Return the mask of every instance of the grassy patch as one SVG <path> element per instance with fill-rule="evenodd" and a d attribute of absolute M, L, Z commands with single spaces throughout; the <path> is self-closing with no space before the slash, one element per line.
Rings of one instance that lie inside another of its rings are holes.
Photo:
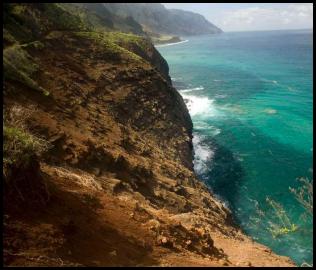
<path fill-rule="evenodd" d="M 136 47 L 138 47 L 141 51 L 146 52 L 148 49 L 150 45 L 150 41 L 143 37 L 132 34 L 130 34 L 119 32 L 107 32 L 103 34 L 105 39 L 106 39 L 115 44 L 131 52 L 133 52 L 132 50 Z"/>
<path fill-rule="evenodd" d="M 66 30 L 87 30 L 89 29 L 86 24 L 82 21 L 80 17 L 73 14 L 64 8 L 62 5 L 58 4 L 46 3 L 44 3 L 40 5 L 42 5 L 43 15 L 47 17 L 53 24 L 54 28 Z"/>
<path fill-rule="evenodd" d="M 124 33 L 118 32 L 108 32 L 107 31 L 106 36 L 111 42 L 118 44 L 126 45 L 131 44 L 135 44 L 141 48 L 145 50 L 148 45 L 148 42 L 145 38 L 131 34 Z"/>
<path fill-rule="evenodd" d="M 5 125 L 3 134 L 4 140 L 3 150 L 4 158 L 4 165 L 11 165 L 15 164 L 19 167 L 26 167 L 30 159 L 33 155 L 38 153 L 42 151 L 43 146 L 42 142 L 32 135 L 18 128 L 12 127 L 6 127 Z"/>
<path fill-rule="evenodd" d="M 144 60 L 143 59 L 134 53 L 120 46 L 114 42 L 114 39 L 111 39 L 108 33 L 92 32 L 76 32 L 76 35 L 87 39 L 92 39 L 95 43 L 96 44 L 100 46 L 105 53 L 110 53 L 116 56 L 120 59 L 131 59 L 137 62 L 141 62 Z"/>
<path fill-rule="evenodd" d="M 26 127 L 26 123 L 29 117 L 34 113 L 33 109 L 27 109 L 20 106 L 13 106 L 9 111 L 5 111 L 4 118 L 3 141 L 3 173 L 6 178 L 9 178 L 10 172 L 12 168 L 25 168 L 29 165 L 33 158 L 39 157 L 51 147 L 47 141 L 40 137 L 30 133 Z"/>
<path fill-rule="evenodd" d="M 6 49 L 4 52 L 4 59 L 9 62 L 22 72 L 30 76 L 31 75 L 36 72 L 39 68 L 37 64 L 33 61 L 32 57 L 24 50 L 20 46 L 16 45 Z"/>
<path fill-rule="evenodd" d="M 49 144 L 43 139 L 33 135 L 25 130 L 16 127 L 12 127 L 4 126 L 3 133 L 3 176 L 5 177 L 6 181 L 10 181 L 11 177 L 11 173 L 14 168 L 24 169 L 28 168 L 29 164 L 36 158 L 40 156 L 49 149 Z"/>
<path fill-rule="evenodd" d="M 95 43 L 101 46 L 105 53 L 106 52 L 111 53 L 116 55 L 120 58 L 131 59 L 134 61 L 139 62 L 143 62 L 143 59 L 139 56 L 132 52 L 122 47 L 118 44 L 120 39 L 121 40 L 128 40 L 128 36 L 133 36 L 133 38 L 137 36 L 132 35 L 114 32 L 107 32 L 109 33 L 101 32 L 103 33 L 98 32 L 94 32 L 90 31 L 91 32 L 76 32 L 75 34 L 80 37 L 88 39 L 92 39 Z M 132 42 L 131 40 L 130 38 L 130 42 Z"/>
<path fill-rule="evenodd" d="M 3 39 L 4 43 L 9 44 L 13 44 L 17 42 L 10 32 L 6 29 L 3 29 Z"/>
<path fill-rule="evenodd" d="M 113 26 L 112 22 L 110 18 L 105 19 L 98 16 L 92 12 L 87 12 L 85 8 L 79 7 L 78 4 L 66 3 L 61 3 L 57 5 L 66 11 L 78 17 L 81 21 L 83 25 L 85 25 L 86 29 L 91 30 L 92 32 L 93 29 L 99 31 L 108 31 L 108 30 L 113 28 Z M 102 15 L 106 17 L 106 14 Z"/>
<path fill-rule="evenodd" d="M 17 81 L 27 86 L 32 89 L 42 92 L 45 96 L 49 95 L 49 92 L 40 86 L 39 86 L 37 82 L 32 79 L 32 75 L 39 70 L 39 66 L 35 63 L 30 55 L 24 50 L 20 46 L 16 45 L 6 49 L 3 55 L 4 79 L 8 79 L 13 81 Z M 37 46 L 41 46 L 38 43 Z"/>
<path fill-rule="evenodd" d="M 22 43 L 29 42 L 40 39 L 50 31 L 54 30 L 81 31 L 85 31 L 90 29 L 80 17 L 65 9 L 60 4 L 50 3 L 35 3 L 25 4 L 7 3 L 4 7 L 4 29 L 13 37 L 10 37 L 7 33 L 6 37 L 12 40 L 12 38 Z"/>

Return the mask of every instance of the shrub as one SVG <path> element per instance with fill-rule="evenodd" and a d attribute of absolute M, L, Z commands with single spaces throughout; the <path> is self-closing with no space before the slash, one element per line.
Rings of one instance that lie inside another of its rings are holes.
<path fill-rule="evenodd" d="M 4 127 L 4 143 L 3 147 L 4 161 L 5 164 L 11 165 L 13 164 L 19 167 L 23 167 L 28 164 L 28 162 L 32 156 L 36 155 L 40 155 L 46 148 L 45 141 L 30 134 L 18 128 L 10 127 Z"/>
<path fill-rule="evenodd" d="M 299 226 L 292 222 L 287 212 L 284 208 L 282 204 L 266 196 L 266 201 L 269 207 L 273 210 L 268 217 L 268 212 L 261 210 L 258 204 L 256 204 L 257 212 L 260 218 L 264 218 L 269 220 L 268 222 L 269 226 L 265 226 L 265 229 L 268 229 L 274 238 L 302 230 Z M 304 211 L 300 217 L 301 220 L 307 223 L 307 218 L 313 220 L 313 178 L 312 180 L 302 177 L 297 179 L 301 184 L 296 188 L 289 187 L 290 192 L 294 195 L 295 198 L 302 207 Z M 302 262 L 301 267 L 305 266 L 312 267 L 313 265 L 312 263 Z M 311 239 L 313 236 L 313 229 L 308 229 Z M 258 218 L 256 222 L 261 222 Z"/>
<path fill-rule="evenodd" d="M 275 214 L 278 219 L 279 223 L 274 223 L 270 222 L 270 226 L 269 230 L 274 238 L 275 238 L 281 235 L 287 234 L 291 232 L 295 232 L 298 228 L 297 225 L 291 222 L 287 214 L 282 205 L 268 197 L 266 199 L 267 202 L 274 211 Z"/>
<path fill-rule="evenodd" d="M 6 180 L 10 179 L 10 173 L 13 168 L 17 168 L 22 169 L 27 168 L 30 163 L 34 158 L 39 157 L 50 148 L 49 143 L 44 139 L 36 135 L 32 134 L 27 130 L 26 126 L 26 122 L 33 112 L 32 109 L 26 109 L 19 106 L 13 106 L 9 111 L 5 112 L 5 120 L 3 132 L 3 173 Z"/>
<path fill-rule="evenodd" d="M 310 216 L 313 216 L 313 180 L 309 180 L 308 178 L 300 178 L 297 180 L 301 182 L 301 186 L 298 188 L 297 189 L 293 188 L 290 187 L 289 189 L 291 193 L 293 193 L 296 199 L 306 211 Z"/>

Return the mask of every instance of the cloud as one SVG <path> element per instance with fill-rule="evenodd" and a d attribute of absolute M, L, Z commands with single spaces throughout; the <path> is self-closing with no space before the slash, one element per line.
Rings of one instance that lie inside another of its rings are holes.
<path fill-rule="evenodd" d="M 279 6 L 275 7 L 270 6 L 268 7 L 250 7 L 227 11 L 223 11 L 217 24 L 225 30 L 230 31 L 257 30 L 280 29 L 292 29 L 313 28 L 313 4 L 309 3 L 307 4 L 287 4 L 282 7 Z"/>

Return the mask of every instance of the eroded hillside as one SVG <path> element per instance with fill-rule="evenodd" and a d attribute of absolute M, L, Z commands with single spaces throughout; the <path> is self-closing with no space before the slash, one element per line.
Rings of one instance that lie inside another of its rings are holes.
<path fill-rule="evenodd" d="M 72 13 L 52 4 L 38 5 L 8 5 L 5 15 L 4 80 L 3 88 L 5 117 L 4 150 L 4 263 L 8 266 L 132 266 L 140 265 L 207 266 L 243 265 L 248 266 L 289 266 L 293 264 L 289 259 L 275 255 L 272 251 L 248 238 L 233 224 L 229 212 L 194 175 L 192 164 L 192 123 L 183 99 L 172 86 L 168 73 L 168 65 L 148 40 L 134 35 L 89 28 Z M 45 141 L 47 146 L 41 155 L 27 155 L 35 146 L 27 132 Z M 19 144 L 27 149 L 15 158 L 10 156 Z M 67 19 L 67 25 L 60 26 L 55 20 L 56 16 Z M 18 125 L 23 120 L 23 128 Z"/>

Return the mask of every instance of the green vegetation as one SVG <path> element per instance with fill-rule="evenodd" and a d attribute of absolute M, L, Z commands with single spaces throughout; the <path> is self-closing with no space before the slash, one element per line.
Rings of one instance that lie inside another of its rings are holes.
<path fill-rule="evenodd" d="M 61 3 L 57 5 L 67 12 L 68 12 L 78 17 L 87 30 L 106 31 L 108 31 L 113 28 L 113 27 L 112 23 L 110 19 L 108 20 L 101 19 L 100 17 L 95 15 L 95 14 L 90 12 L 86 12 L 86 10 L 81 7 L 78 6 L 78 4 L 68 3 Z"/>
<path fill-rule="evenodd" d="M 273 238 L 275 238 L 281 235 L 287 234 L 291 232 L 295 232 L 298 228 L 295 224 L 291 222 L 286 213 L 282 205 L 273 200 L 268 197 L 266 199 L 267 203 L 271 206 L 274 211 L 275 214 L 279 221 L 279 223 L 274 223 L 270 222 L 270 226 L 269 230 L 272 234 Z"/>
<path fill-rule="evenodd" d="M 31 3 L 29 4 L 5 4 L 4 9 L 4 28 L 6 29 L 5 40 L 9 43 L 15 40 L 22 43 L 29 42 L 43 38 L 49 31 L 53 30 L 84 31 L 91 29 L 86 24 L 78 15 L 73 14 L 62 5 L 50 3 Z"/>
<path fill-rule="evenodd" d="M 39 50 L 43 49 L 44 47 L 45 49 L 45 45 L 40 41 L 35 41 L 28 43 L 27 43 L 19 46 L 22 48 L 33 48 Z"/>
<path fill-rule="evenodd" d="M 114 26 L 107 22 L 106 18 L 102 18 L 97 15 L 87 11 L 83 8 L 72 4 L 57 4 L 39 3 L 37 4 L 5 4 L 4 9 L 4 38 L 6 46 L 3 57 L 4 75 L 4 79 L 18 82 L 30 88 L 42 92 L 45 96 L 49 96 L 49 92 L 38 84 L 35 78 L 40 70 L 38 65 L 26 50 L 31 49 L 42 50 L 45 46 L 43 39 L 58 38 L 63 31 L 70 31 L 83 38 L 88 39 L 92 39 L 99 48 L 102 53 L 99 57 L 137 62 L 142 64 L 146 61 L 135 52 L 145 52 L 148 48 L 149 44 L 149 40 L 139 36 L 118 32 L 108 32 Z"/>
<path fill-rule="evenodd" d="M 270 221 L 269 223 L 270 227 L 268 229 L 271 233 L 274 239 L 275 238 L 289 233 L 296 232 L 299 228 L 295 223 L 290 220 L 287 213 L 282 205 L 276 201 L 268 197 L 267 196 L 266 201 L 271 209 L 273 210 L 273 214 L 269 219 L 271 220 L 277 218 L 278 222 L 274 222 Z M 291 193 L 293 193 L 296 199 L 300 204 L 304 210 L 302 217 L 308 217 L 313 218 L 313 181 L 306 178 L 299 178 L 301 185 L 297 189 L 289 187 Z M 266 216 L 266 213 L 258 208 L 257 209 L 257 213 L 262 217 Z"/>
<path fill-rule="evenodd" d="M 24 5 L 14 5 L 12 9 L 12 14 L 16 15 L 16 16 L 20 15 L 25 12 L 27 7 Z"/>
<path fill-rule="evenodd" d="M 102 49 L 105 53 L 109 53 L 118 58 L 119 59 L 132 59 L 138 62 L 142 62 L 144 61 L 141 57 L 130 51 L 120 46 L 119 43 L 123 41 L 126 42 L 133 42 L 133 40 L 137 40 L 138 37 L 130 34 L 125 34 L 117 32 L 94 32 L 91 31 L 87 32 L 74 32 L 77 36 L 88 39 L 92 39 L 95 43 L 102 47 Z"/>
<path fill-rule="evenodd" d="M 23 52 L 22 48 L 34 48 L 39 50 L 44 48 L 43 38 L 54 38 L 64 31 L 75 32 L 78 36 L 94 40 L 96 44 L 101 46 L 106 56 L 119 59 L 137 61 L 143 63 L 143 59 L 134 53 L 135 49 L 140 51 L 144 51 L 148 48 L 149 40 L 139 36 L 118 32 L 113 32 L 114 28 L 114 23 L 115 17 L 101 16 L 98 12 L 99 4 L 95 6 L 95 12 L 88 12 L 85 5 L 74 4 L 31 3 L 33 4 L 5 4 L 4 9 L 4 38 L 6 46 L 14 45 L 5 49 L 4 64 L 6 78 L 20 82 L 33 89 L 40 90 L 46 95 L 50 94 L 40 87 L 34 80 L 32 76 L 36 69 L 36 65 L 25 51 Z M 21 43 L 20 47 L 14 47 Z M 90 8 L 94 7 L 91 3 Z"/>
<path fill-rule="evenodd" d="M 158 37 L 156 36 L 151 36 L 151 39 L 154 44 L 163 44 L 176 42 L 180 42 L 181 40 L 180 38 L 176 36 L 166 35 L 159 35 Z"/>
<path fill-rule="evenodd" d="M 30 133 L 26 127 L 26 122 L 30 116 L 30 115 L 34 113 L 33 109 L 29 109 L 23 108 L 19 106 L 13 106 L 10 110 L 5 112 L 3 135 L 3 174 L 6 180 L 10 179 L 10 175 L 13 168 L 25 168 L 29 165 L 33 158 L 42 156 L 41 155 L 49 149 L 50 145 L 47 141 L 40 137 Z"/>
<path fill-rule="evenodd" d="M 145 35 L 141 25 L 131 16 L 122 16 L 114 14 L 107 9 L 102 3 L 73 3 L 63 4 L 59 4 L 64 6 L 68 11 L 80 17 L 86 24 L 90 26 L 93 31 L 113 31 L 117 30 L 121 32 L 128 33 L 133 33 L 139 35 Z"/>
<path fill-rule="evenodd" d="M 264 228 L 267 228 L 274 238 L 281 237 L 288 234 L 297 232 L 304 229 L 300 227 L 292 221 L 290 219 L 287 212 L 281 204 L 267 196 L 266 201 L 269 207 L 273 211 L 264 211 L 256 204 L 257 212 L 260 218 L 258 219 L 252 218 L 258 223 L 262 219 L 268 220 L 269 226 Z M 309 180 L 308 178 L 299 178 L 300 186 L 296 188 L 289 187 L 290 192 L 294 195 L 295 198 L 303 208 L 303 212 L 300 218 L 301 221 L 308 222 L 308 218 L 312 220 L 313 216 L 313 180 Z M 303 262 L 301 266 L 308 266 L 312 267 L 314 265 Z M 310 231 L 312 239 L 312 231 Z"/>
<path fill-rule="evenodd" d="M 43 13 L 43 17 L 48 18 L 53 25 L 54 29 L 63 30 L 89 30 L 89 27 L 84 23 L 86 22 L 82 21 L 80 17 L 73 14 L 62 5 L 60 4 L 42 3 L 40 8 L 44 11 Z"/>
<path fill-rule="evenodd" d="M 127 45 L 135 44 L 144 50 L 148 45 L 148 41 L 143 37 L 132 34 L 130 34 L 119 32 L 107 32 L 106 35 L 105 35 L 108 40 L 114 43 L 122 45 L 122 46 Z"/>
<path fill-rule="evenodd" d="M 7 29 L 3 29 L 3 39 L 4 43 L 13 44 L 17 42 L 13 36 Z"/>
<path fill-rule="evenodd" d="M 39 67 L 28 53 L 24 50 L 23 50 L 21 46 L 15 45 L 4 50 L 3 59 L 4 75 L 4 79 L 8 79 L 10 80 L 17 81 L 27 86 L 32 89 L 42 92 L 45 96 L 49 95 L 49 92 L 40 86 L 32 79 L 32 75 L 36 73 L 39 69 Z M 37 42 L 35 46 L 42 46 Z"/>
<path fill-rule="evenodd" d="M 26 167 L 30 159 L 34 154 L 39 153 L 43 150 L 43 144 L 41 140 L 30 134 L 18 128 L 4 126 L 4 143 L 3 147 L 4 159 L 4 165 L 13 165 L 20 167 Z"/>
<path fill-rule="evenodd" d="M 299 178 L 298 180 L 300 181 L 302 185 L 297 189 L 291 188 L 292 187 L 289 188 L 290 190 L 294 195 L 296 199 L 306 211 L 307 214 L 312 217 L 313 215 L 313 180 L 310 181 L 308 178 Z"/>
<path fill-rule="evenodd" d="M 16 68 L 22 72 L 28 75 L 31 75 L 37 71 L 38 71 L 38 65 L 34 62 L 32 58 L 26 51 L 21 48 L 22 47 L 17 45 L 6 49 L 4 52 L 4 59 L 9 62 Z"/>

